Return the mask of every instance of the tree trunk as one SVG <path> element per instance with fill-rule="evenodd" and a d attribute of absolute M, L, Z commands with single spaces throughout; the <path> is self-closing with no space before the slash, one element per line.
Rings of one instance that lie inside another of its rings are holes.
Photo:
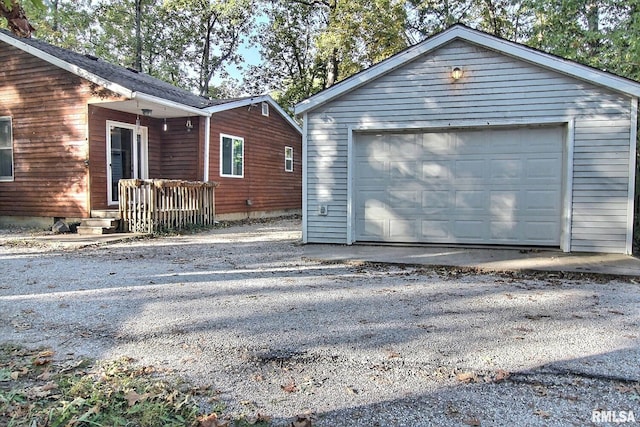
<path fill-rule="evenodd" d="M 334 47 L 328 60 L 327 67 L 327 74 L 325 88 L 328 88 L 332 86 L 337 82 L 338 76 L 338 68 L 339 64 L 338 55 L 338 49 Z"/>
<path fill-rule="evenodd" d="M 142 71 L 142 49 L 141 26 L 142 4 L 142 0 L 135 0 L 135 58 L 134 69 L 140 72 Z"/>
<path fill-rule="evenodd" d="M 31 34 L 35 29 L 29 22 L 25 14 L 23 7 L 15 0 L 11 0 L 9 8 L 4 1 L 0 1 L 0 16 L 4 17 L 7 20 L 9 28 L 15 35 L 26 38 L 31 37 Z"/>
<path fill-rule="evenodd" d="M 594 56 L 598 54 L 600 50 L 599 13 L 598 2 L 594 0 L 588 0 L 585 5 L 585 10 L 587 21 L 588 29 L 587 44 L 590 56 Z"/>

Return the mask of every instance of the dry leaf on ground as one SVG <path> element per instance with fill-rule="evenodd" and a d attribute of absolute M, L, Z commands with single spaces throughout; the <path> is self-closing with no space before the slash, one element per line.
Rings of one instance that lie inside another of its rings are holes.
<path fill-rule="evenodd" d="M 473 383 L 477 382 L 478 379 L 476 374 L 472 372 L 462 372 L 464 373 L 459 373 L 456 375 L 456 379 L 461 382 L 466 383 Z"/>

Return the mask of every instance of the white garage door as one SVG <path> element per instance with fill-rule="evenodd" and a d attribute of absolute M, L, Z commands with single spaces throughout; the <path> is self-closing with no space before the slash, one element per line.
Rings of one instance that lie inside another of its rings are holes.
<path fill-rule="evenodd" d="M 355 204 L 355 241 L 423 243 L 505 244 L 512 245 L 560 246 L 563 142 L 564 128 L 558 126 L 483 130 L 462 130 L 421 133 L 403 133 L 357 134 L 355 140 L 354 200 Z"/>

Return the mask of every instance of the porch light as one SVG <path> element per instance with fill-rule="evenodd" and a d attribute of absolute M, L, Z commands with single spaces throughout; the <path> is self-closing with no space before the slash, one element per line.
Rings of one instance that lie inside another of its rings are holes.
<path fill-rule="evenodd" d="M 455 81 L 459 80 L 463 75 L 463 71 L 461 67 L 457 66 L 456 66 L 452 68 L 451 75 L 452 79 Z"/>
<path fill-rule="evenodd" d="M 167 123 L 166 118 L 164 118 L 163 129 L 164 133 L 165 132 L 168 130 L 168 126 Z"/>
<path fill-rule="evenodd" d="M 152 112 L 152 110 L 151 109 L 143 108 L 141 109 L 143 116 L 151 116 Z"/>
<path fill-rule="evenodd" d="M 189 131 L 189 132 L 193 129 L 193 125 L 191 120 L 189 119 L 187 119 L 186 124 L 187 131 Z"/>

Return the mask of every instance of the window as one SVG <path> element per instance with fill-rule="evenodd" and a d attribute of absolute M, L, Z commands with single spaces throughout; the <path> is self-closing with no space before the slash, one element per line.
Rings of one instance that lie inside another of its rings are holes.
<path fill-rule="evenodd" d="M 262 110 L 262 115 L 265 116 L 269 116 L 269 104 L 266 102 L 262 102 L 261 106 Z"/>
<path fill-rule="evenodd" d="M 13 153 L 12 130 L 12 123 L 10 117 L 0 117 L 0 181 L 10 181 L 14 179 L 13 170 Z"/>
<path fill-rule="evenodd" d="M 230 177 L 243 178 L 244 149 L 244 139 L 242 138 L 228 135 L 221 135 L 221 165 L 220 169 L 222 177 Z"/>
<path fill-rule="evenodd" d="M 285 171 L 288 172 L 293 172 L 293 148 L 291 147 L 285 147 Z"/>

